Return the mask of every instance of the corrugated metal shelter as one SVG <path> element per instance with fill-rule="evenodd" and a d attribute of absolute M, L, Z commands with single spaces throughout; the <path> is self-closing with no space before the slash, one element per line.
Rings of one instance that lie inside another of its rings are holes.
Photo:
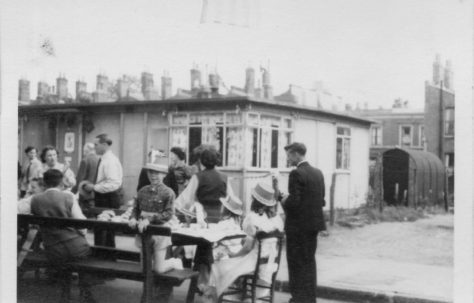
<path fill-rule="evenodd" d="M 445 168 L 443 164 L 437 156 L 431 153 L 423 151 L 407 149 L 394 148 L 383 152 L 383 180 L 384 200 L 387 204 L 413 207 L 433 205 L 445 206 L 446 174 Z"/>

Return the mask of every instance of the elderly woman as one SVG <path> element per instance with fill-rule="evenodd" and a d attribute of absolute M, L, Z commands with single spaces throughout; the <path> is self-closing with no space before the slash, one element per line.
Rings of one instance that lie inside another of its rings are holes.
<path fill-rule="evenodd" d="M 75 176 L 73 172 L 67 164 L 63 164 L 58 162 L 58 153 L 55 147 L 51 146 L 46 146 L 42 151 L 40 158 L 43 163 L 43 166 L 38 175 L 37 178 L 41 178 L 46 171 L 50 169 L 56 169 L 60 171 L 63 175 L 63 188 L 66 190 L 71 190 L 76 184 L 76 180 Z"/>

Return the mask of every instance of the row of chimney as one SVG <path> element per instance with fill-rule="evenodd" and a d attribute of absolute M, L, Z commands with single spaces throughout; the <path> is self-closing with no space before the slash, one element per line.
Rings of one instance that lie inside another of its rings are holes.
<path fill-rule="evenodd" d="M 91 99 L 96 102 L 114 101 L 126 99 L 130 97 L 132 81 L 130 77 L 124 76 L 118 80 L 115 87 L 110 82 L 107 76 L 102 74 L 98 74 L 96 80 L 96 90 L 92 94 L 87 92 L 87 83 L 80 80 L 76 81 L 76 96 L 75 100 Z M 144 71 L 141 75 L 141 99 L 148 100 L 168 99 L 172 97 L 172 79 L 166 71 L 161 78 L 161 96 L 155 88 L 154 83 L 153 74 Z M 191 82 L 191 94 L 196 97 L 203 91 L 209 91 L 211 96 L 219 95 L 219 89 L 222 83 L 220 76 L 216 73 L 209 73 L 207 84 L 203 81 L 201 71 L 195 66 L 190 70 Z M 60 100 L 67 102 L 73 100 L 68 91 L 68 81 L 63 74 L 56 79 L 56 87 L 42 81 L 38 82 L 37 95 L 37 100 L 42 100 L 52 96 Z M 255 84 L 255 72 L 254 68 L 250 67 L 246 69 L 245 85 L 244 90 L 246 95 L 251 96 L 256 96 L 257 90 Z M 28 103 L 31 101 L 30 92 L 30 82 L 25 79 L 19 79 L 19 103 Z M 263 99 L 273 99 L 272 87 L 270 84 L 270 74 L 267 69 L 261 68 L 262 75 Z M 115 92 L 116 96 L 110 96 L 111 90 Z"/>
<path fill-rule="evenodd" d="M 445 88 L 451 90 L 453 90 L 453 71 L 451 61 L 449 60 L 446 61 L 445 66 L 442 65 L 440 56 L 438 53 L 435 58 L 435 60 L 433 64 L 433 84 L 436 85 L 441 85 Z"/>

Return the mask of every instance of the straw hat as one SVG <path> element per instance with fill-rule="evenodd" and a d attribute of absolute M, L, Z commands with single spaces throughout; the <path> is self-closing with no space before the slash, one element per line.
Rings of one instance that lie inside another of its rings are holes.
<path fill-rule="evenodd" d="M 84 189 L 84 186 L 88 184 L 94 184 L 87 180 L 84 180 L 78 184 L 78 190 L 79 196 L 82 196 L 84 200 L 90 200 L 94 199 L 94 191 L 91 191 L 89 192 Z"/>
<path fill-rule="evenodd" d="M 157 172 L 168 173 L 168 167 L 167 165 L 152 163 L 148 163 L 143 167 L 148 170 L 152 170 Z"/>
<path fill-rule="evenodd" d="M 271 185 L 264 183 L 258 183 L 255 187 L 251 192 L 252 197 L 253 197 L 258 201 L 263 204 L 267 206 L 273 206 L 277 203 L 276 202 L 274 198 L 274 191 Z"/>
<path fill-rule="evenodd" d="M 243 204 L 241 200 L 237 197 L 228 195 L 228 196 L 220 198 L 219 200 L 220 200 L 224 207 L 226 207 L 228 210 L 237 215 L 242 215 L 243 213 Z"/>

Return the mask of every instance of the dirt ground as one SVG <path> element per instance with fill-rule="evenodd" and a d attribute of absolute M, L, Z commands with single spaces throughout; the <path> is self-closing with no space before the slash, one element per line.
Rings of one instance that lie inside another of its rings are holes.
<path fill-rule="evenodd" d="M 318 254 L 334 256 L 349 256 L 376 259 L 385 259 L 429 265 L 453 266 L 453 214 L 435 215 L 428 218 L 420 219 L 414 222 L 400 222 L 372 224 L 352 229 L 335 225 L 329 228 L 329 236 L 319 238 L 318 247 Z"/>

